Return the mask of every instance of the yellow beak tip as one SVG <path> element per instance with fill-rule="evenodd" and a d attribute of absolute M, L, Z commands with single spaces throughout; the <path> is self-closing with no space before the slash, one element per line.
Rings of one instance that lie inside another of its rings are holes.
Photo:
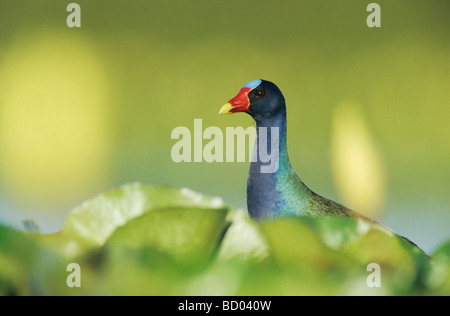
<path fill-rule="evenodd" d="M 232 109 L 232 105 L 229 103 L 227 103 L 223 106 L 222 107 L 219 112 L 219 115 L 228 114 L 232 113 L 229 111 Z"/>

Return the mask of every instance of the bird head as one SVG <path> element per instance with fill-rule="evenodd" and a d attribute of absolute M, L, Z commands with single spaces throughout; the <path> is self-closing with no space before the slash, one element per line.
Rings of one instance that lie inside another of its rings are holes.
<path fill-rule="evenodd" d="M 229 101 L 220 109 L 219 114 L 229 114 L 241 112 L 245 112 L 252 116 L 255 120 L 273 117 L 281 110 L 285 109 L 285 101 L 281 92 L 277 86 L 271 82 L 259 79 L 249 82 L 244 85 L 236 96 Z"/>

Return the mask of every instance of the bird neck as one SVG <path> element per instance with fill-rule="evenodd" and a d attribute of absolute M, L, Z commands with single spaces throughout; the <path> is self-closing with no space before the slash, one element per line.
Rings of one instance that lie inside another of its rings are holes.
<path fill-rule="evenodd" d="M 282 216 L 299 214 L 300 210 L 305 207 L 310 194 L 310 191 L 297 175 L 290 164 L 287 147 L 287 133 L 286 110 L 283 109 L 269 118 L 255 118 L 257 125 L 257 135 L 255 147 L 259 149 L 254 151 L 247 184 L 247 197 L 248 211 L 253 218 L 275 218 Z M 271 145 L 278 146 L 278 168 L 272 172 L 264 172 L 264 167 L 267 167 L 267 160 L 261 159 L 265 151 L 273 157 Z M 263 132 L 263 127 L 266 127 L 266 133 Z M 275 128 L 275 133 L 273 133 L 273 128 Z M 272 142 L 273 137 L 276 137 Z"/>
<path fill-rule="evenodd" d="M 262 156 L 270 153 L 271 158 L 276 159 L 278 168 L 273 169 L 276 172 L 280 172 L 292 169 L 288 156 L 287 143 L 287 132 L 286 109 L 284 106 L 277 114 L 267 118 L 255 118 L 257 135 L 255 146 L 259 151 L 253 155 L 259 155 L 252 158 L 253 163 L 259 166 L 262 166 L 268 162 Z M 272 145 L 278 146 L 278 152 L 275 147 L 272 151 Z M 271 163 L 275 163 L 273 160 Z"/>

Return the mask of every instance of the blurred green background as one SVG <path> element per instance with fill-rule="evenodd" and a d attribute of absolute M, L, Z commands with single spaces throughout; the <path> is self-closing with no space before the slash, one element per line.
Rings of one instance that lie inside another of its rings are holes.
<path fill-rule="evenodd" d="M 180 1 L 77 1 L 81 7 L 81 28 L 69 28 L 66 24 L 68 1 L 0 1 L 0 221 L 20 227 L 22 219 L 33 219 L 44 233 L 58 231 L 67 213 L 84 200 L 120 184 L 137 181 L 151 184 L 185 187 L 221 197 L 228 203 L 245 209 L 248 163 L 173 163 L 170 150 L 177 141 L 170 138 L 173 128 L 184 125 L 193 131 L 194 117 L 203 119 L 203 127 L 253 126 L 251 118 L 243 114 L 220 117 L 217 110 L 248 81 L 261 78 L 275 82 L 285 94 L 288 108 L 288 139 L 291 162 L 303 181 L 318 193 L 366 213 L 430 251 L 449 237 L 450 207 L 449 183 L 450 155 L 448 118 L 450 113 L 450 4 L 449 0 L 380 1 L 382 28 L 372 29 L 366 25 L 368 1 L 353 0 L 291 1 L 229 1 L 210 0 Z"/>

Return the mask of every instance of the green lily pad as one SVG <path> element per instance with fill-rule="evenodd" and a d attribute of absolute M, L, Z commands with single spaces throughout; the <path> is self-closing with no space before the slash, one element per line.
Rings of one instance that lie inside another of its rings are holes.
<path fill-rule="evenodd" d="M 433 259 L 430 267 L 427 274 L 426 284 L 430 290 L 430 294 L 450 296 L 450 241 L 447 242 L 443 244 L 433 253 L 432 257 Z"/>
<path fill-rule="evenodd" d="M 180 262 L 196 260 L 203 261 L 211 258 L 216 248 L 220 243 L 223 235 L 229 224 L 226 220 L 227 209 L 168 208 L 156 210 L 129 221 L 126 225 L 118 228 L 109 239 L 106 244 L 107 247 L 125 246 L 136 249 L 143 247 L 147 247 L 152 248 L 161 253 L 167 254 Z"/>
<path fill-rule="evenodd" d="M 36 244 L 29 234 L 0 224 L 0 296 L 7 295 L 44 295 L 50 288 L 54 291 L 59 292 L 66 288 L 64 268 L 57 256 Z"/>
<path fill-rule="evenodd" d="M 289 217 L 258 222 L 248 217 L 245 211 L 234 210 L 226 206 L 220 198 L 210 197 L 190 190 L 129 184 L 97 196 L 83 203 L 70 213 L 60 233 L 46 235 L 30 232 L 25 233 L 0 225 L 0 294 L 79 295 L 406 295 L 448 295 L 450 291 L 450 243 L 443 244 L 430 258 L 411 242 L 380 225 L 352 218 L 333 218 Z M 70 262 L 79 264 L 82 271 L 82 288 L 70 288 L 65 284 L 68 273 L 65 268 Z M 380 267 L 381 287 L 370 287 L 368 281 L 373 263 Z"/>
<path fill-rule="evenodd" d="M 132 219 L 157 209 L 166 208 L 223 208 L 224 204 L 221 198 L 207 196 L 186 188 L 180 189 L 144 185 L 137 183 L 132 183 L 99 195 L 83 203 L 78 207 L 71 211 L 61 231 L 57 233 L 48 235 L 35 235 L 37 240 L 54 249 L 68 258 L 72 258 L 89 250 L 97 248 L 103 245 L 117 228 L 123 226 Z"/>
<path fill-rule="evenodd" d="M 0 226 L 0 296 L 5 295 L 13 295 L 17 294 L 21 295 L 29 293 L 31 282 L 30 273 L 33 261 L 37 253 L 37 249 L 31 240 L 24 234 L 11 228 L 1 225 Z"/>
<path fill-rule="evenodd" d="M 230 210 L 226 218 L 231 222 L 231 224 L 226 233 L 220 246 L 218 253 L 218 260 L 225 261 L 234 260 L 252 262 L 259 262 L 265 259 L 270 255 L 267 243 L 257 223 L 250 219 L 245 211 L 241 210 Z"/>

